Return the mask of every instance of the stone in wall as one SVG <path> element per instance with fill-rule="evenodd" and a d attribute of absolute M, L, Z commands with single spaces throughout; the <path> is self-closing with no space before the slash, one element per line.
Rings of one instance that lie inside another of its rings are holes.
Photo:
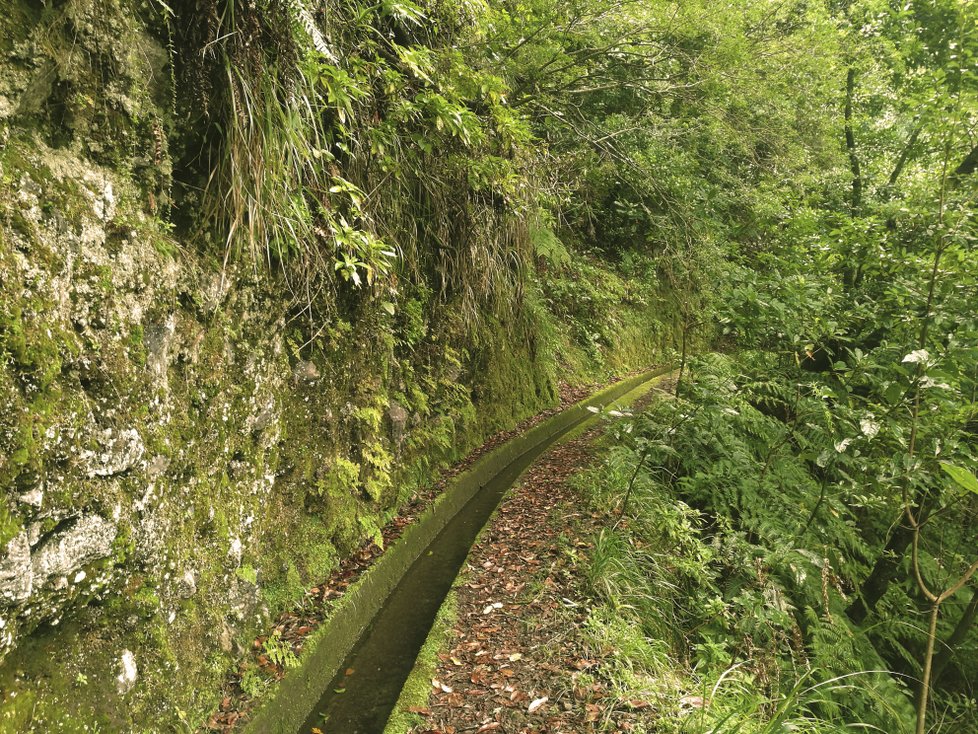
<path fill-rule="evenodd" d="M 33 586 L 33 577 L 29 542 L 27 533 L 23 530 L 9 542 L 4 550 L 3 558 L 0 562 L 0 599 L 9 604 L 21 604 L 30 598 Z"/>
<path fill-rule="evenodd" d="M 97 515 L 85 515 L 59 524 L 60 529 L 36 539 L 32 547 L 30 531 L 22 531 L 7 544 L 0 562 L 0 600 L 8 609 L 26 606 L 37 594 L 51 588 L 63 589 L 69 579 L 75 580 L 84 567 L 91 562 L 105 558 L 110 554 L 118 531 L 115 524 Z"/>
<path fill-rule="evenodd" d="M 87 564 L 93 561 L 104 558 L 110 554 L 117 532 L 115 524 L 97 515 L 84 515 L 73 521 L 64 529 L 42 540 L 38 547 L 31 552 L 31 570 L 35 586 L 39 588 L 53 583 L 57 584 L 58 579 L 72 577 Z"/>
<path fill-rule="evenodd" d="M 98 451 L 88 452 L 81 457 L 87 464 L 86 470 L 89 477 L 107 477 L 122 473 L 136 466 L 141 459 L 145 450 L 143 442 L 138 432 L 134 429 L 126 429 L 116 434 L 111 427 L 100 432 L 97 438 L 100 447 Z"/>

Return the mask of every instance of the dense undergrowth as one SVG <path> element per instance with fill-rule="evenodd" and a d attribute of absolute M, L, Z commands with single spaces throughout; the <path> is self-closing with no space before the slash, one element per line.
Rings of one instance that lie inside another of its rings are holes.
<path fill-rule="evenodd" d="M 740 209 L 702 208 L 698 217 L 723 231 L 719 268 L 702 241 L 678 262 L 700 283 L 692 311 L 679 302 L 680 328 L 710 329 L 723 353 L 683 362 L 674 399 L 657 405 L 622 431 L 605 467 L 584 482 L 620 517 L 597 541 L 593 586 L 606 602 L 594 615 L 596 645 L 628 650 L 617 657 L 617 682 L 631 691 L 653 688 L 668 713 L 655 730 L 722 731 L 838 731 L 861 727 L 887 732 L 968 731 L 975 729 L 975 525 L 978 444 L 975 429 L 978 341 L 974 210 L 978 39 L 973 4 L 935 1 L 900 5 L 881 2 L 781 6 L 774 29 L 761 22 L 719 44 L 745 65 L 723 79 L 735 85 L 735 96 L 777 105 L 790 98 L 811 115 L 795 129 L 776 128 L 786 117 L 762 115 L 755 156 L 774 142 L 782 161 L 768 169 L 753 165 L 703 174 L 721 188 L 716 203 L 739 191 Z M 764 42 L 785 66 L 774 74 L 753 54 Z M 830 72 L 828 77 L 791 55 L 805 44 Z M 758 174 L 753 191 L 739 189 L 747 170 Z M 709 158 L 729 165 L 733 147 Z M 818 85 L 830 77 L 837 85 L 833 93 Z M 759 42 L 762 27 L 773 34 Z"/>
<path fill-rule="evenodd" d="M 894 447 L 860 405 L 854 410 L 818 382 L 797 372 L 777 373 L 769 355 L 752 353 L 697 359 L 679 397 L 663 401 L 615 428 L 616 442 L 604 465 L 578 478 L 579 487 L 618 520 L 596 538 L 589 581 L 600 603 L 592 614 L 589 629 L 597 655 L 610 656 L 607 668 L 622 700 L 653 694 L 662 719 L 653 731 L 850 731 L 854 725 L 893 733 L 914 730 L 914 698 L 927 639 L 926 612 L 916 600 L 910 558 L 899 559 L 898 574 L 867 626 L 853 622 L 860 586 L 880 554 L 872 518 L 899 522 L 899 503 L 881 466 L 893 456 Z M 975 673 L 970 632 L 940 650 L 943 674 L 934 701 L 940 731 L 971 731 L 978 715 L 970 685 Z M 973 527 L 966 499 L 939 470 L 929 481 L 954 496 L 959 513 L 942 528 L 940 546 L 928 545 L 927 573 L 952 577 L 967 560 L 950 549 L 966 544 Z M 950 640 L 968 605 L 966 597 L 950 600 L 937 630 L 940 641 Z M 972 461 L 967 445 L 948 443 L 943 461 Z"/>

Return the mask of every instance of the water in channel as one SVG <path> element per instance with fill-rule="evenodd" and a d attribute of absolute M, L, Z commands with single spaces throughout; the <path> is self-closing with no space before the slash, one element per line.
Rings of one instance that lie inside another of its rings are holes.
<path fill-rule="evenodd" d="M 447 524 L 405 574 L 350 654 L 300 731 L 307 734 L 315 727 L 325 734 L 381 734 L 439 610 L 480 530 L 485 524 L 505 492 L 526 468 L 558 440 L 583 422 L 586 415 L 549 440 L 527 451 L 494 476 Z"/>

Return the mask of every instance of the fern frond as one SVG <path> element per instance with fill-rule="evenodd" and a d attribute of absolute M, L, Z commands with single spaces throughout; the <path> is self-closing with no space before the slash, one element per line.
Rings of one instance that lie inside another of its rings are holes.
<path fill-rule="evenodd" d="M 288 7 L 292 12 L 294 21 L 300 25 L 306 32 L 310 38 L 315 49 L 328 60 L 333 63 L 337 63 L 338 59 L 331 49 L 325 37 L 319 29 L 312 15 L 304 5 L 301 0 L 288 0 Z"/>

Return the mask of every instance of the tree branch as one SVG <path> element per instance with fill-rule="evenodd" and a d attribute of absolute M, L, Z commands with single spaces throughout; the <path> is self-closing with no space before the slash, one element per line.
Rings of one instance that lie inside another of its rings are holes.
<path fill-rule="evenodd" d="M 954 656 L 956 649 L 966 638 L 978 615 L 978 587 L 972 587 L 972 596 L 957 624 L 951 634 L 944 643 L 940 653 L 936 655 L 932 670 L 932 685 L 936 685 L 939 678 Z"/>
<path fill-rule="evenodd" d="M 887 184 L 889 188 L 893 188 L 903 171 L 915 147 L 923 126 L 919 121 L 912 130 L 902 151 L 889 177 Z"/>
<path fill-rule="evenodd" d="M 859 158 L 858 158 L 853 127 L 853 107 L 856 72 L 854 67 L 850 66 L 847 73 L 846 84 L 846 97 L 844 113 L 845 123 L 844 127 L 846 146 L 848 152 L 852 176 L 850 205 L 852 214 L 857 215 L 861 206 L 863 185 Z"/>

